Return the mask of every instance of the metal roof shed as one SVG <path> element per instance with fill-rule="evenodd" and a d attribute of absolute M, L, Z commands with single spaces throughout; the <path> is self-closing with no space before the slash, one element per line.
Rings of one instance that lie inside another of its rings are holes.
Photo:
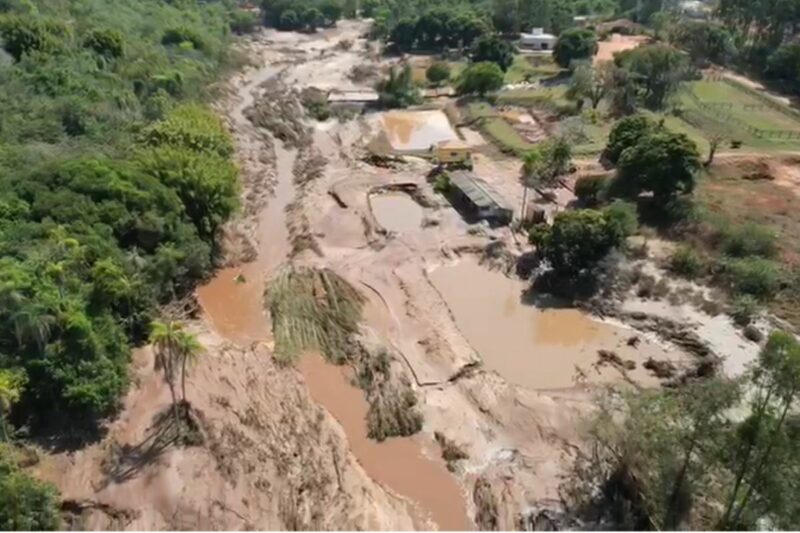
<path fill-rule="evenodd" d="M 450 182 L 458 196 L 466 205 L 470 212 L 479 218 L 504 224 L 510 223 L 513 212 L 500 194 L 489 184 L 471 172 L 457 171 L 450 174 Z"/>

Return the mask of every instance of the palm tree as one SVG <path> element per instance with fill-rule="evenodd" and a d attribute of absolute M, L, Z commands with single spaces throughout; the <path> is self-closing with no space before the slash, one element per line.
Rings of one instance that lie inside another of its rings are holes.
<path fill-rule="evenodd" d="M 197 339 L 193 334 L 183 331 L 180 336 L 179 345 L 181 360 L 181 377 L 182 399 L 186 403 L 186 382 L 187 366 L 193 365 L 197 360 L 202 350 L 202 347 Z"/>
<path fill-rule="evenodd" d="M 181 369 L 182 402 L 186 402 L 186 381 L 187 367 L 196 360 L 201 350 L 201 346 L 196 337 L 184 329 L 184 325 L 177 321 L 170 320 L 165 322 L 157 321 L 153 322 L 150 338 L 150 342 L 154 345 L 159 365 L 164 369 L 164 376 L 170 389 L 173 407 L 173 414 L 176 423 L 180 429 L 180 416 L 178 408 L 178 400 L 175 389 L 175 381 L 179 364 Z"/>
<path fill-rule="evenodd" d="M 0 442 L 6 442 L 9 438 L 7 427 L 6 416 L 12 405 L 19 400 L 22 390 L 24 380 L 20 374 L 7 370 L 0 370 Z"/>
<path fill-rule="evenodd" d="M 151 331 L 149 339 L 155 349 L 157 365 L 161 367 L 164 373 L 164 378 L 168 385 L 170 391 L 172 402 L 172 408 L 174 420 L 179 432 L 181 426 L 177 398 L 175 390 L 175 367 L 177 362 L 180 337 L 180 333 L 183 325 L 178 322 L 169 320 L 165 322 L 155 321 L 151 324 Z"/>

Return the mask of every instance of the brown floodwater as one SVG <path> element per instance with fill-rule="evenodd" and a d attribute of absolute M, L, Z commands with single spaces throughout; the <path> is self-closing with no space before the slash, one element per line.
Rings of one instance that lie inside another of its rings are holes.
<path fill-rule="evenodd" d="M 423 217 L 423 211 L 421 206 L 405 193 L 389 191 L 384 193 L 371 195 L 369 199 L 372 212 L 378 222 L 384 229 L 399 233 L 409 232 L 420 228 Z"/>
<path fill-rule="evenodd" d="M 352 385 L 345 369 L 331 364 L 318 355 L 312 354 L 302 357 L 297 367 L 305 378 L 312 397 L 321 404 L 338 420 L 347 435 L 350 448 L 368 475 L 400 496 L 409 499 L 416 509 L 416 525 L 419 530 L 435 527 L 441 530 L 470 530 L 474 527 L 468 517 L 463 494 L 459 485 L 428 439 L 419 435 L 408 438 L 390 438 L 380 443 L 368 438 L 365 422 L 368 406 L 362 391 Z"/>
<path fill-rule="evenodd" d="M 460 485 L 448 470 L 431 440 L 421 435 L 408 438 L 393 438 L 380 443 L 368 439 L 366 424 L 367 404 L 362 392 L 350 383 L 342 368 L 331 365 L 318 356 L 307 356 L 297 365 L 305 377 L 312 396 L 336 418 L 343 427 L 351 450 L 368 475 L 394 493 L 410 502 L 419 529 L 461 530 L 472 529 Z M 273 195 L 259 214 L 257 231 L 258 243 L 256 261 L 238 267 L 221 269 L 210 282 L 198 289 L 198 299 L 206 317 L 217 332 L 228 340 L 241 344 L 272 339 L 271 323 L 264 309 L 263 294 L 267 279 L 287 257 L 290 249 L 285 210 L 294 197 L 293 173 L 292 168 L 296 154 L 275 140 L 276 173 L 277 181 Z M 239 92 L 241 99 L 233 110 L 233 119 L 239 129 L 246 132 L 252 129 L 251 141 L 256 143 L 260 134 L 244 116 L 244 110 L 253 102 L 253 92 L 262 82 L 279 72 L 273 67 L 265 66 Z M 421 222 L 421 209 L 410 197 L 389 199 L 381 210 L 387 224 L 411 224 L 417 217 L 416 226 Z M 445 115 L 440 113 L 438 128 L 445 133 L 434 134 L 429 126 L 423 126 L 422 140 L 436 142 L 439 136 L 455 136 Z M 398 132 L 401 136 L 408 135 L 407 142 L 420 139 L 409 128 L 408 133 Z M 413 208 L 404 201 L 413 202 Z"/>
<path fill-rule="evenodd" d="M 390 111 L 382 114 L 382 125 L 392 148 L 399 151 L 411 151 L 415 152 L 428 150 L 431 146 L 443 141 L 458 140 L 458 135 L 452 127 L 446 114 L 438 110 L 431 110 L 427 111 Z"/>
<path fill-rule="evenodd" d="M 561 389 L 575 386 L 577 374 L 584 374 L 589 381 L 606 382 L 621 379 L 619 372 L 609 367 L 595 368 L 599 349 L 615 351 L 621 358 L 636 361 L 636 369 L 629 372 L 629 376 L 644 385 L 656 384 L 657 380 L 641 366 L 648 356 L 676 361 L 686 360 L 684 354 L 672 352 L 657 344 L 643 339 L 637 348 L 629 347 L 626 342 L 635 332 L 622 327 L 594 320 L 580 310 L 569 308 L 539 308 L 522 300 L 527 287 L 526 283 L 487 269 L 470 260 L 465 260 L 455 264 L 439 268 L 430 273 L 430 279 L 449 307 L 461 332 L 482 358 L 486 367 L 497 372 L 511 383 L 534 389 Z"/>
<path fill-rule="evenodd" d="M 264 311 L 263 294 L 267 277 L 285 260 L 289 248 L 287 228 L 285 222 L 285 208 L 292 200 L 294 193 L 292 168 L 295 152 L 284 148 L 278 140 L 275 146 L 277 181 L 273 195 L 258 217 L 258 255 L 256 260 L 238 267 L 221 269 L 210 282 L 200 287 L 197 292 L 198 301 L 217 332 L 230 340 L 241 343 L 263 341 L 270 337 L 271 325 Z"/>

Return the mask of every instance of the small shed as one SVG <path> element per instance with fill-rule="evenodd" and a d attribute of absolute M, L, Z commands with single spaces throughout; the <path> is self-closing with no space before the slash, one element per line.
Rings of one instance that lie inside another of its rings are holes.
<path fill-rule="evenodd" d="M 471 149 L 469 145 L 459 140 L 446 140 L 438 143 L 433 149 L 435 158 L 441 163 L 461 163 L 471 160 Z"/>
<path fill-rule="evenodd" d="M 557 39 L 553 34 L 545 33 L 543 28 L 532 28 L 531 33 L 521 33 L 519 45 L 520 47 L 534 50 L 544 50 L 542 51 L 552 50 Z"/>
<path fill-rule="evenodd" d="M 513 211 L 499 193 L 491 186 L 472 172 L 462 171 L 455 171 L 450 174 L 450 181 L 452 193 L 454 200 L 458 201 L 470 215 L 493 223 L 504 224 L 509 224 L 513 217 Z"/>

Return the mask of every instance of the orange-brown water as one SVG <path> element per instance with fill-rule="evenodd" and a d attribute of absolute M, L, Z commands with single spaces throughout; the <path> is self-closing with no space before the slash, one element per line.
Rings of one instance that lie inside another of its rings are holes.
<path fill-rule="evenodd" d="M 361 391 L 351 384 L 344 369 L 328 363 L 320 355 L 307 355 L 300 360 L 298 367 L 305 378 L 313 398 L 322 405 L 339 421 L 346 433 L 350 448 L 362 466 L 372 478 L 402 496 L 410 499 L 416 506 L 420 523 L 416 525 L 420 530 L 435 526 L 442 530 L 467 530 L 474 528 L 468 518 L 463 495 L 457 482 L 447 469 L 444 462 L 425 438 L 418 436 L 407 438 L 392 438 L 380 443 L 368 438 L 365 421 L 368 405 Z M 423 450 L 429 451 L 429 456 L 423 455 Z M 428 519 L 434 524 L 425 524 Z"/>
<path fill-rule="evenodd" d="M 382 117 L 383 128 L 393 149 L 400 151 L 421 151 L 428 150 L 431 146 L 443 141 L 459 139 L 446 116 L 442 111 L 434 110 L 432 111 L 392 111 L 384 113 Z"/>
<path fill-rule="evenodd" d="M 624 328 L 594 320 L 580 310 L 568 308 L 539 308 L 522 300 L 528 284 L 482 267 L 473 261 L 465 260 L 454 265 L 439 268 L 430 274 L 430 279 L 448 305 L 461 332 L 481 356 L 487 368 L 494 370 L 510 382 L 522 386 L 535 389 L 562 389 L 574 386 L 579 376 L 587 376 L 589 380 L 602 382 L 621 379 L 619 372 L 611 367 L 595 368 L 600 349 L 616 352 L 619 356 L 637 362 L 637 368 L 629 373 L 629 377 L 645 385 L 658 383 L 641 365 L 647 357 L 680 361 L 685 356 L 667 350 L 659 345 L 643 340 L 636 349 L 628 346 L 627 341 L 635 332 Z"/>
<path fill-rule="evenodd" d="M 446 468 L 430 440 L 421 436 L 391 439 L 380 444 L 367 438 L 366 417 L 367 405 L 362 392 L 351 385 L 341 369 L 327 363 L 320 357 L 308 356 L 298 365 L 305 376 L 311 393 L 317 402 L 324 406 L 342 425 L 353 453 L 368 475 L 398 495 L 408 500 L 417 511 L 419 528 L 437 527 L 444 530 L 472 529 L 460 486 Z M 295 154 L 276 142 L 275 147 L 277 181 L 273 196 L 259 215 L 257 234 L 259 240 L 256 261 L 237 267 L 220 270 L 211 281 L 197 290 L 198 299 L 206 317 L 217 332 L 227 339 L 241 344 L 271 339 L 271 323 L 264 310 L 263 296 L 266 280 L 288 256 L 289 246 L 284 210 L 294 196 L 292 167 Z M 243 127 L 248 127 L 242 113 L 251 97 L 247 94 L 243 103 L 236 107 L 234 119 Z M 401 212 L 389 214 L 396 221 L 408 224 L 408 218 Z M 266 77 L 259 75 L 257 81 L 261 82 Z M 254 81 L 245 89 L 257 86 Z M 426 456 L 422 450 L 430 450 Z"/>

